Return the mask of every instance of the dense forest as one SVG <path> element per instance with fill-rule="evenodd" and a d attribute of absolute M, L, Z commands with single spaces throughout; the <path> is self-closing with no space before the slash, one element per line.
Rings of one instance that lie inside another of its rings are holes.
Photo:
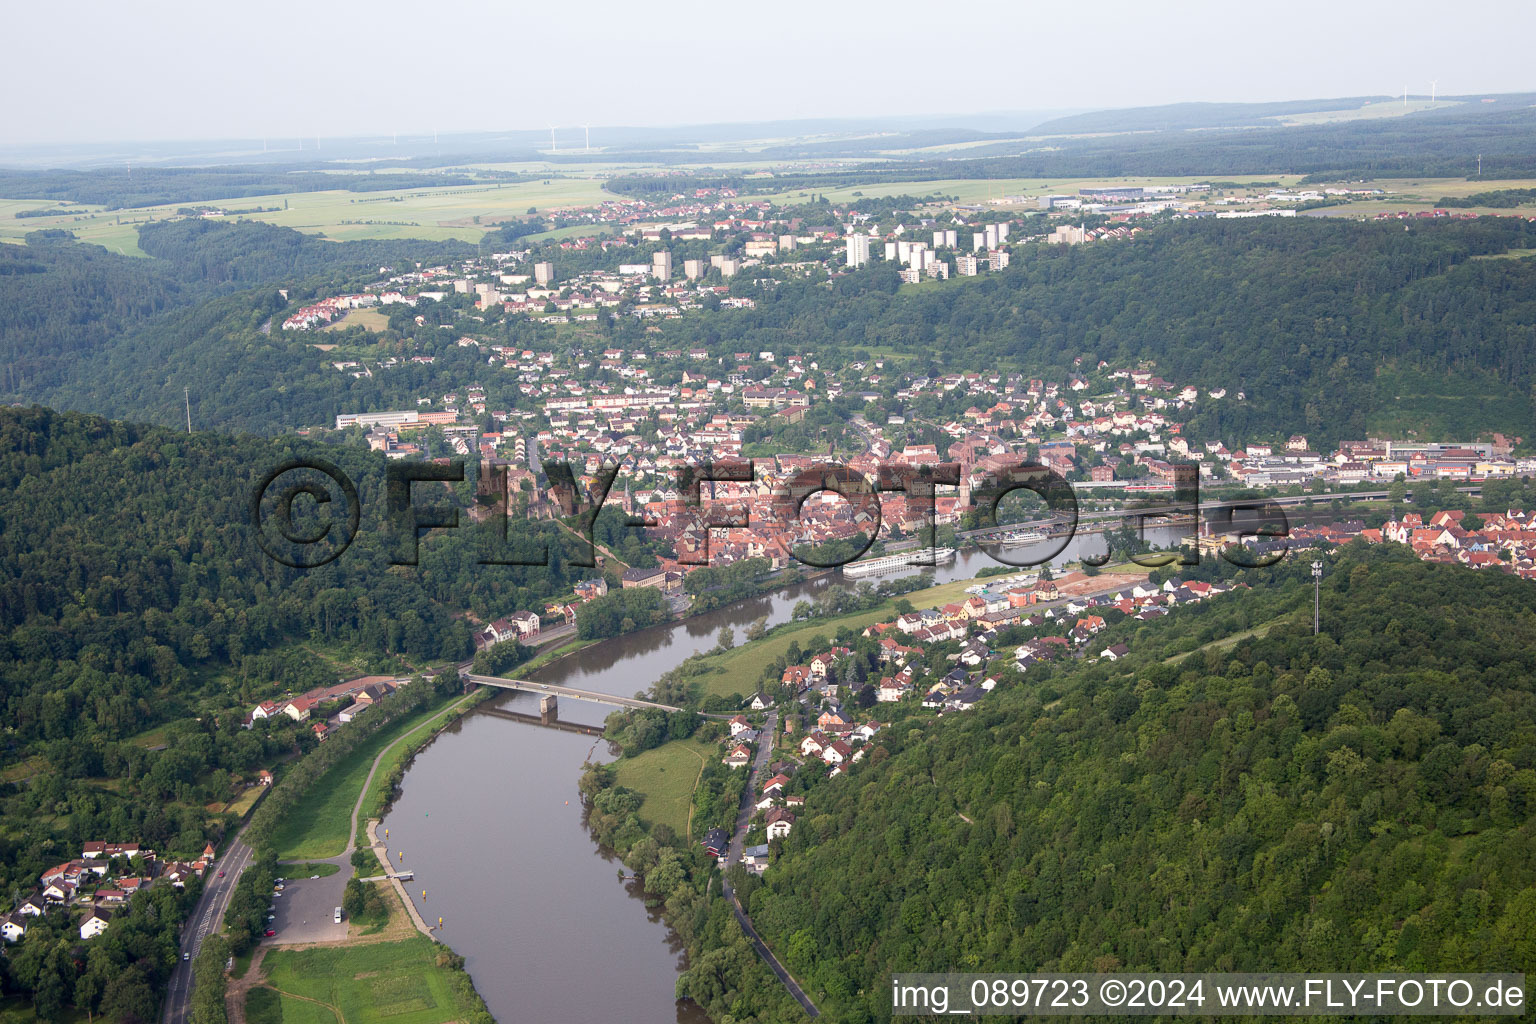
<path fill-rule="evenodd" d="M 1132 644 L 1131 659 L 1045 669 L 999 689 L 974 711 L 934 721 L 897 723 L 848 777 L 812 785 L 804 812 L 765 878 L 744 888 L 755 923 L 831 1020 L 888 1020 L 888 978 L 896 971 L 1536 970 L 1536 613 L 1536 589 L 1510 576 L 1419 563 L 1405 552 L 1355 546 L 1331 564 L 1322 590 L 1322 635 L 1311 635 L 1311 581 L 1300 559 L 1266 570 L 1266 585 L 1176 613 L 1153 628 L 1129 620 L 1117 627 Z M 1238 643 L 1176 652 L 1237 633 Z"/>
<path fill-rule="evenodd" d="M 140 246 L 153 259 L 131 258 L 73 240 L 65 231 L 30 232 L 27 246 L 0 245 L 0 394 L 36 397 L 68 381 L 78 360 L 122 348 L 139 353 L 147 338 L 178 337 L 223 341 L 222 316 L 237 308 L 254 329 L 284 306 L 274 289 L 304 283 L 316 287 L 386 266 L 414 266 L 415 260 L 442 260 L 472 255 L 474 248 L 458 243 L 382 240 L 335 243 L 292 230 L 254 222 L 218 223 L 190 219 L 152 223 L 139 228 Z M 263 285 L 272 286 L 269 292 L 247 295 L 233 305 L 210 300 Z M 163 379 L 164 362 L 155 371 Z M 87 401 L 82 407 L 101 410 Z"/>

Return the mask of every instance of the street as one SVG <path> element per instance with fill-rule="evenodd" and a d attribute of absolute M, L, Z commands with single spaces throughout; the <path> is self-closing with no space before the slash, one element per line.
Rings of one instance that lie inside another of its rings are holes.
<path fill-rule="evenodd" d="M 776 711 L 769 711 L 755 760 L 750 769 L 733 832 L 729 843 L 726 864 L 727 869 L 740 862 L 756 798 L 757 786 L 769 761 L 777 730 L 778 716 Z M 758 935 L 748 915 L 737 898 L 728 878 L 722 873 L 723 894 L 730 903 L 734 914 L 756 951 L 790 993 L 812 1018 L 820 1016 L 818 1009 Z"/>
<path fill-rule="evenodd" d="M 192 914 L 183 926 L 180 949 L 195 958 L 206 936 L 219 932 L 236 883 L 241 873 L 250 862 L 252 850 L 238 837 L 222 857 L 209 866 L 205 875 L 205 888 Z M 192 980 L 191 962 L 178 959 L 171 978 L 163 1016 L 164 1024 L 184 1024 L 189 1006 Z"/>

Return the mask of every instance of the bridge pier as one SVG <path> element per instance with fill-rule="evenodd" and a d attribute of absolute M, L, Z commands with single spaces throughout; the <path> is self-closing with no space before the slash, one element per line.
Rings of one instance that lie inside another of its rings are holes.
<path fill-rule="evenodd" d="M 556 718 L 558 714 L 558 700 L 557 695 L 551 694 L 546 694 L 540 696 L 539 709 L 541 718 L 547 720 Z"/>

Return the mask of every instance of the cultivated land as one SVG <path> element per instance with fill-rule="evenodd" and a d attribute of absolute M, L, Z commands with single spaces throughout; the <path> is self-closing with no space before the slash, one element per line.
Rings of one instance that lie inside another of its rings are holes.
<path fill-rule="evenodd" d="M 423 937 L 417 936 L 398 942 L 379 942 L 346 947 L 318 947 L 301 950 L 276 949 L 267 954 L 262 964 L 268 986 L 282 994 L 274 1016 L 271 997 L 254 990 L 247 1001 L 247 1019 L 253 1024 L 371 1024 L 388 1020 L 389 1024 L 439 1024 L 460 1019 L 476 1009 L 459 998 L 450 969 L 437 963 L 440 947 Z"/>
<path fill-rule="evenodd" d="M 720 757 L 720 744 L 692 738 L 667 743 L 632 757 L 622 759 L 616 764 L 617 784 L 643 794 L 639 815 L 650 823 L 668 825 L 680 836 L 691 839 L 690 822 L 692 796 L 707 758 Z"/>
<path fill-rule="evenodd" d="M 244 214 L 240 216 L 338 240 L 369 238 L 411 238 L 476 242 L 499 221 L 523 217 L 532 206 L 545 213 L 554 208 L 594 205 L 615 196 L 603 191 L 601 179 L 591 176 L 552 178 L 538 181 L 433 187 L 425 174 L 421 188 L 375 192 L 326 191 L 237 198 L 110 211 L 95 206 L 71 205 L 59 216 L 15 218 L 17 210 L 67 206 L 40 201 L 0 199 L 0 240 L 21 241 L 28 232 L 55 227 L 74 232 L 80 239 L 131 255 L 144 255 L 137 247 L 137 226 L 151 219 L 167 219 L 185 206 L 221 208 L 231 210 L 269 208 L 270 212 Z"/>

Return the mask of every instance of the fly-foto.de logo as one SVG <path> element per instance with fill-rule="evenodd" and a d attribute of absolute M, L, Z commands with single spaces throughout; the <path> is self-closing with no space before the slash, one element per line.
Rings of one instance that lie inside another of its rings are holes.
<path fill-rule="evenodd" d="M 1024 568 L 1044 564 L 1060 556 L 1082 528 L 1120 525 L 1142 539 L 1148 527 L 1169 527 L 1192 543 L 1172 550 L 1126 554 L 1142 568 L 1199 564 L 1194 544 L 1203 512 L 1207 523 L 1235 540 L 1220 552 L 1232 564 L 1249 568 L 1273 565 L 1285 550 L 1257 557 L 1242 544 L 1248 538 L 1285 538 L 1290 530 L 1281 505 L 1259 497 L 1201 508 L 1197 467 L 1175 466 L 1171 486 L 1109 511 L 1081 512 L 1073 485 L 1053 469 L 1026 460 L 967 475 L 958 462 L 921 465 L 879 462 L 872 474 L 826 459 L 771 481 L 760 477 L 756 460 L 688 464 L 676 470 L 668 510 L 677 539 L 675 558 L 682 565 L 709 565 L 711 531 L 763 525 L 796 542 L 786 546 L 798 561 L 816 568 L 835 568 L 865 557 L 881 532 L 884 496 L 900 495 L 905 503 L 907 531 L 931 542 L 911 552 L 912 566 L 934 565 L 933 539 L 940 488 L 958 489 L 962 502 L 975 510 L 978 526 L 962 534 L 998 563 Z M 263 552 L 280 563 L 298 569 L 318 568 L 340 557 L 356 538 L 362 518 L 358 486 L 336 465 L 319 458 L 294 458 L 266 472 L 251 493 L 247 514 Z M 432 501 L 431 492 L 466 480 L 464 460 L 390 463 L 385 468 L 384 523 L 389 565 L 416 565 L 424 531 L 461 529 L 460 506 Z M 542 462 L 545 494 L 581 539 L 580 550 L 566 561 L 583 568 L 596 566 L 595 526 L 598 513 L 608 501 L 621 467 L 610 463 L 585 484 L 568 462 L 549 460 Z M 550 564 L 549 544 L 515 544 L 509 536 L 508 468 L 503 464 L 480 463 L 476 491 L 484 500 L 479 565 L 533 566 Z M 847 543 L 823 544 L 803 540 L 803 512 L 810 498 L 835 493 L 846 502 Z M 1002 524 L 998 514 L 1003 500 L 1017 492 L 1033 492 L 1040 507 L 1029 522 Z M 731 486 L 768 484 L 768 497 L 754 508 L 733 494 Z M 644 530 L 660 523 L 643 513 L 625 516 L 624 527 Z M 1083 557 L 1085 565 L 1105 565 L 1114 553 Z M 1034 541 L 1019 550 L 1021 532 Z M 1237 527 L 1240 518 L 1255 525 L 1246 531 Z"/>

